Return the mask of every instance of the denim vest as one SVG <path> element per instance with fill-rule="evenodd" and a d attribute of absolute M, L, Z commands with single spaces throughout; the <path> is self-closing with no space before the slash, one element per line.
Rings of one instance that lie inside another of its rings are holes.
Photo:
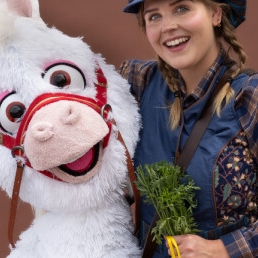
<path fill-rule="evenodd" d="M 168 104 L 174 101 L 174 95 L 168 88 L 162 77 L 161 73 L 157 69 L 154 73 L 150 82 L 146 87 L 141 96 L 140 109 L 143 121 L 143 127 L 140 133 L 140 141 L 137 147 L 134 160 L 136 169 L 138 165 L 150 164 L 161 161 L 174 162 L 175 154 L 179 139 L 181 150 L 186 141 L 210 96 L 216 84 L 227 68 L 223 67 L 216 74 L 212 84 L 202 98 L 188 108 L 184 110 L 184 117 L 182 125 L 177 130 L 171 131 L 169 123 L 169 111 Z M 220 229 L 213 232 L 208 232 L 216 229 L 216 220 L 214 198 L 213 191 L 214 187 L 213 178 L 213 170 L 219 154 L 225 145 L 240 131 L 241 127 L 234 108 L 234 103 L 235 97 L 223 108 L 220 116 L 214 115 L 204 134 L 194 155 L 185 173 L 192 177 L 196 185 L 202 189 L 195 194 L 199 206 L 194 210 L 194 216 L 199 230 L 204 231 L 201 235 L 208 238 L 208 235 L 216 235 L 216 239 L 224 231 Z M 153 206 L 145 203 L 142 197 L 141 202 L 141 218 L 142 220 L 140 233 L 141 243 L 143 244 L 155 211 Z M 231 84 L 236 96 L 249 76 L 245 74 L 240 74 Z M 167 248 L 160 246 L 153 257 L 169 257 L 167 254 Z"/>

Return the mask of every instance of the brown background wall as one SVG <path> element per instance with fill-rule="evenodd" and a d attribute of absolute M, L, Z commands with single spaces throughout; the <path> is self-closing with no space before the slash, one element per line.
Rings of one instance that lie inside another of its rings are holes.
<path fill-rule="evenodd" d="M 148 45 L 142 31 L 138 28 L 135 16 L 122 13 L 122 9 L 128 0 L 104 0 L 100 1 L 70 0 L 40 0 L 40 6 L 42 17 L 49 26 L 54 26 L 71 36 L 83 36 L 85 41 L 91 46 L 94 52 L 102 53 L 108 62 L 113 64 L 118 68 L 122 60 L 129 58 L 154 58 L 154 54 Z M 257 31 L 258 21 L 257 15 L 258 5 L 258 0 L 248 0 L 247 16 L 247 20 L 238 30 L 238 36 L 248 55 L 248 60 L 247 64 L 258 71 L 258 53 L 257 49 L 258 41 L 258 35 Z M 6 257 L 9 252 L 8 248 L 7 233 L 7 227 L 9 212 L 10 201 L 6 198 L 5 193 L 0 191 L 0 258 Z M 15 239 L 17 239 L 20 232 L 28 226 L 32 218 L 32 214 L 29 206 L 21 202 L 18 208 L 18 214 L 15 232 Z"/>

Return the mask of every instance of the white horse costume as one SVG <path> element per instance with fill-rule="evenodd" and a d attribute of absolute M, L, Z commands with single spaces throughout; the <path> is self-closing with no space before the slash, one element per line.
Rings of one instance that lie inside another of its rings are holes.
<path fill-rule="evenodd" d="M 37 210 L 44 211 L 40 216 L 36 216 L 31 226 L 21 234 L 20 238 L 12 249 L 9 258 L 91 258 L 105 257 L 110 258 L 141 257 L 136 237 L 133 235 L 134 227 L 130 208 L 125 198 L 125 188 L 132 195 L 137 192 L 132 190 L 128 174 L 128 154 L 133 155 L 138 138 L 140 119 L 136 102 L 129 92 L 129 85 L 115 70 L 113 66 L 107 65 L 102 57 L 93 53 L 88 45 L 79 38 L 72 38 L 53 28 L 49 28 L 40 18 L 37 0 L 0 0 L 0 124 L 2 141 L 0 147 L 0 185 L 13 200 L 18 196 Z"/>

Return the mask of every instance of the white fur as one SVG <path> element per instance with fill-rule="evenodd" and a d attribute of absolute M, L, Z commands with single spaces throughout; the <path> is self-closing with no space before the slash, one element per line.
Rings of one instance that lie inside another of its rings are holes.
<path fill-rule="evenodd" d="M 113 66 L 107 64 L 101 55 L 93 53 L 88 45 L 79 38 L 73 38 L 66 35 L 54 28 L 49 28 L 35 15 L 35 19 L 17 16 L 6 11 L 6 5 L 3 4 L 4 0 L 0 0 L 0 93 L 6 91 L 17 91 L 27 108 L 37 96 L 46 93 L 65 92 L 89 97 L 95 99 L 96 95 L 96 89 L 94 85 L 96 81 L 95 68 L 99 65 L 108 81 L 107 99 L 112 108 L 112 116 L 115 120 L 118 127 L 114 126 L 108 145 L 104 150 L 102 163 L 97 174 L 87 181 L 76 184 L 54 180 L 39 173 L 32 168 L 25 166 L 20 193 L 20 198 L 31 205 L 36 209 L 45 210 L 42 214 L 36 217 L 31 226 L 22 234 L 8 258 L 59 258 L 106 257 L 110 258 L 133 257 L 141 257 L 136 238 L 132 235 L 133 227 L 130 209 L 123 196 L 123 188 L 129 184 L 126 162 L 125 149 L 117 139 L 117 129 L 121 133 L 131 156 L 133 155 L 138 138 L 140 120 L 136 103 L 134 99 L 129 92 L 129 85 L 115 70 Z M 87 86 L 85 90 L 59 89 L 42 80 L 41 74 L 46 66 L 56 60 L 66 60 L 76 64 L 82 70 L 87 82 Z M 16 167 L 16 161 L 12 156 L 10 150 L 0 145 L 0 185 L 11 197 Z"/>

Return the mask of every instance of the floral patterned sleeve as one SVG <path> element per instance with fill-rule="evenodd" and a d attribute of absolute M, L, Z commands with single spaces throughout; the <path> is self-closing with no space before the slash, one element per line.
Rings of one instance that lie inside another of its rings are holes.
<path fill-rule="evenodd" d="M 250 150 L 254 157 L 258 165 L 258 76 L 256 73 L 248 79 L 241 92 L 237 97 L 236 102 L 236 111 L 243 129 L 248 140 Z M 247 228 L 245 227 L 226 235 L 222 236 L 221 239 L 225 245 L 228 251 L 231 258 L 241 258 L 258 257 L 258 220 L 254 224 Z"/>
<path fill-rule="evenodd" d="M 254 74 L 256 75 L 251 76 L 244 86 L 241 92 L 236 100 L 236 108 L 239 120 L 246 135 L 248 140 L 250 150 L 258 164 L 258 74 Z"/>

